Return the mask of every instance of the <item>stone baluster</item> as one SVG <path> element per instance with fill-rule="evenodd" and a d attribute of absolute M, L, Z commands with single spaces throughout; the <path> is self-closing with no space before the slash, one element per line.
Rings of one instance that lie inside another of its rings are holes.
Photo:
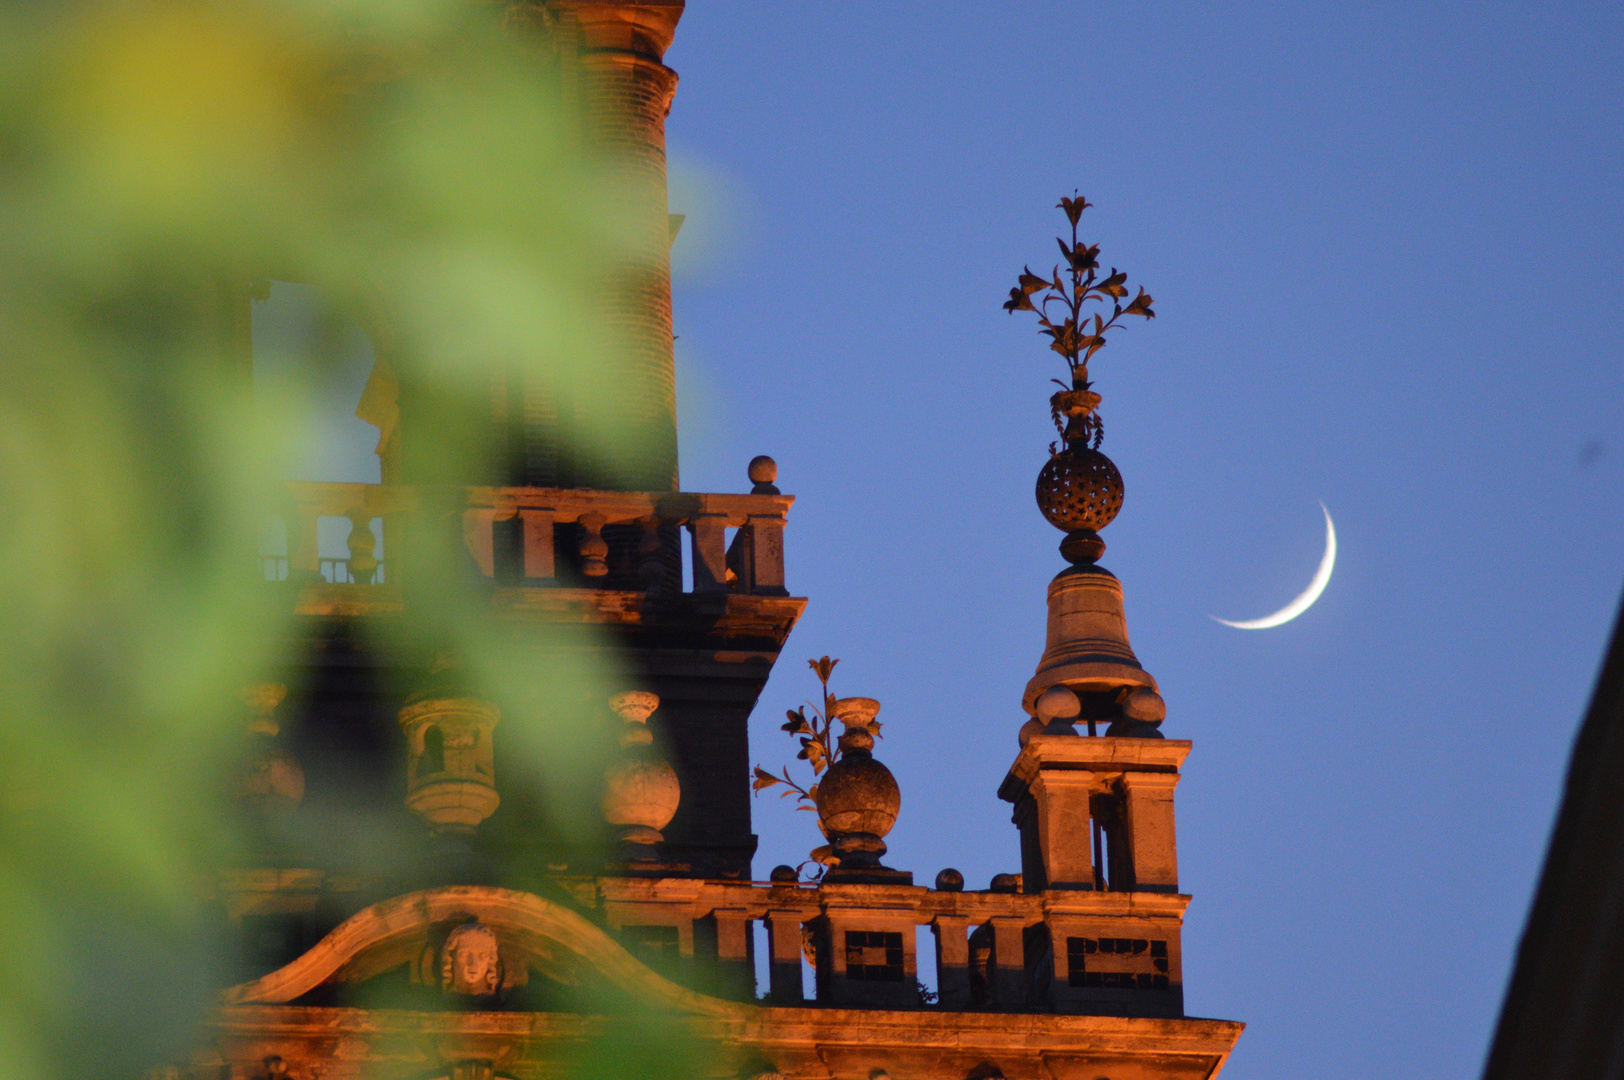
<path fill-rule="evenodd" d="M 378 541 L 371 524 L 372 513 L 363 507 L 352 510 L 348 515 L 352 527 L 347 542 L 349 553 L 348 565 L 350 580 L 357 584 L 370 584 L 374 582 L 379 563 L 375 555 Z"/>
<path fill-rule="evenodd" d="M 1026 919 L 1016 916 L 993 916 L 987 921 L 991 928 L 991 954 L 989 960 L 989 986 L 994 1006 L 1003 1011 L 1021 1011 L 1027 1006 L 1027 976 L 1025 951 Z"/>
<path fill-rule="evenodd" d="M 608 573 L 607 557 L 609 553 L 608 545 L 601 534 L 607 519 L 603 515 L 594 512 L 582 515 L 579 519 L 583 532 L 580 548 L 582 575 L 591 578 L 605 577 Z"/>
<path fill-rule="evenodd" d="M 665 546 L 660 530 L 661 524 L 657 515 L 651 514 L 639 520 L 640 536 L 638 551 L 639 560 L 638 571 L 639 581 L 646 592 L 659 592 L 667 586 L 670 571 L 663 558 Z"/>
<path fill-rule="evenodd" d="M 802 913 L 794 910 L 769 911 L 766 919 L 769 943 L 769 998 L 774 1004 L 799 1006 L 805 1001 L 802 971 L 803 949 Z"/>
<path fill-rule="evenodd" d="M 463 510 L 461 517 L 462 538 L 469 554 L 483 577 L 494 577 L 494 523 L 497 518 L 497 510 L 492 507 L 476 507 Z"/>
<path fill-rule="evenodd" d="M 751 920 L 746 912 L 740 909 L 715 909 L 710 917 L 714 924 L 715 934 L 718 990 L 728 997 L 748 1001 L 754 1001 L 754 971 L 750 959 Z"/>
<path fill-rule="evenodd" d="M 289 579 L 303 584 L 320 580 L 320 558 L 318 544 L 318 525 L 322 507 L 312 502 L 300 502 L 297 507 L 292 534 L 289 545 L 290 559 Z"/>

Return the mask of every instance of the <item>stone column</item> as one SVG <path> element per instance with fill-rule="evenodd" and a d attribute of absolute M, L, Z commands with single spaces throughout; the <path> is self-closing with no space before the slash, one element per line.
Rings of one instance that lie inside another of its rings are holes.
<path fill-rule="evenodd" d="M 1174 806 L 1174 792 L 1180 776 L 1176 773 L 1125 772 L 1121 778 L 1126 797 L 1126 824 L 1135 888 L 1142 891 L 1178 892 L 1178 879 Z"/>
<path fill-rule="evenodd" d="M 712 913 L 716 938 L 717 979 L 718 989 L 724 994 L 741 1000 L 754 1001 L 754 972 L 751 960 L 751 921 L 746 911 L 734 909 L 716 909 Z"/>
<path fill-rule="evenodd" d="M 1094 889 L 1095 879 L 1093 867 L 1090 798 L 1096 784 L 1094 773 L 1087 771 L 1042 770 L 1032 781 L 1030 787 L 1035 804 L 1035 821 L 1045 880 L 1042 887 L 1049 889 Z"/>
<path fill-rule="evenodd" d="M 936 945 L 939 1001 L 942 1008 L 950 1010 L 967 1010 L 971 1003 L 971 988 L 969 964 L 968 918 L 960 916 L 938 916 L 931 923 Z"/>
<path fill-rule="evenodd" d="M 989 968 L 989 987 L 995 1007 L 1002 1011 L 1020 1011 L 1027 1007 L 1025 945 L 1026 922 L 1024 918 L 994 916 L 987 921 L 992 928 L 992 951 Z"/>
<path fill-rule="evenodd" d="M 777 1005 L 801 1005 L 804 1000 L 802 969 L 803 935 L 801 914 L 797 912 L 769 912 L 766 920 L 769 932 L 769 954 L 770 1000 Z"/>

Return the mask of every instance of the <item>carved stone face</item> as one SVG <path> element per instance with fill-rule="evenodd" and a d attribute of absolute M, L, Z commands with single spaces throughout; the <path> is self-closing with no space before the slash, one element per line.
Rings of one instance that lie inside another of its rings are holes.
<path fill-rule="evenodd" d="M 501 986 L 502 974 L 498 942 L 493 930 L 478 923 L 468 923 L 453 929 L 441 951 L 441 989 L 448 992 L 478 996 L 488 996 L 496 993 Z"/>

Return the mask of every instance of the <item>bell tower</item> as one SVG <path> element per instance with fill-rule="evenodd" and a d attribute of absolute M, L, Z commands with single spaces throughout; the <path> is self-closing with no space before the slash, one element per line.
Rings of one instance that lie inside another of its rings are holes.
<path fill-rule="evenodd" d="M 614 474 L 569 459 L 573 401 L 533 371 L 438 402 L 426 382 L 399 386 L 397 464 L 379 484 L 306 482 L 286 486 L 288 555 L 264 559 L 267 601 L 286 605 L 294 631 L 271 683 L 249 691 L 255 766 L 239 787 L 261 841 L 218 875 L 211 897 L 243 944 L 241 981 L 226 990 L 207 1038 L 174 1074 L 192 1080 L 374 1076 L 389 1080 L 555 1076 L 652 1039 L 659 1062 L 681 1070 L 679 1034 L 695 1038 L 699 1073 L 742 1080 L 991 1080 L 997 1078 L 1213 1080 L 1242 1030 L 1238 1023 L 1185 1016 L 1174 792 L 1191 744 L 1163 737 L 1164 701 L 1129 642 L 1121 582 L 1098 562 L 1124 493 L 1120 472 L 1099 449 L 1103 430 L 1086 363 L 1121 319 L 1154 315 L 1076 234 L 1082 199 L 1061 200 L 1073 230 L 1052 282 L 1025 272 L 1006 307 L 1035 313 L 1072 377 L 1050 401 L 1061 438 L 1038 480 L 1038 506 L 1061 531 L 1065 567 L 1049 585 L 1046 647 L 1020 700 L 1027 718 L 999 796 L 1013 805 L 1021 868 L 976 885 L 951 866 L 929 876 L 881 862 L 905 804 L 896 778 L 875 755 L 880 701 L 830 692 L 831 659 L 816 660 L 824 707 L 789 716 L 815 779 L 807 788 L 752 767 L 747 721 L 805 603 L 785 582 L 785 531 L 791 506 L 771 457 L 755 457 L 728 493 L 676 489 L 663 125 L 676 77 L 663 63 L 681 0 L 528 0 L 482 7 L 575 85 L 583 135 L 603 150 L 634 249 L 626 267 L 588 306 L 616 334 L 613 355 L 591 355 L 603 407 L 625 422 Z M 818 815 L 808 868 L 756 866 L 751 791 L 784 782 Z M 451 429 L 495 441 L 514 475 L 493 480 L 432 445 L 436 406 L 458 409 Z M 322 555 L 323 524 L 344 542 L 350 557 Z M 672 1021 L 638 1033 L 640 1002 Z"/>
<path fill-rule="evenodd" d="M 1021 701 L 1030 718 L 1019 731 L 1020 750 L 1000 788 L 1020 833 L 1022 892 L 1044 895 L 1048 918 L 1036 932 L 1052 965 L 1052 978 L 1036 993 L 1056 1010 L 1131 1016 L 1183 1016 L 1180 932 L 1188 897 L 1179 892 L 1173 795 L 1191 743 L 1165 738 L 1159 728 L 1167 713 L 1156 680 L 1146 671 L 1129 643 L 1121 582 L 1098 562 L 1106 548 L 1098 533 L 1114 519 L 1123 504 L 1124 482 L 1115 464 L 1099 450 L 1104 431 L 1086 363 L 1124 315 L 1155 316 L 1144 290 L 1127 304 L 1126 274 L 1099 269 L 1098 248 L 1078 241 L 1077 227 L 1087 203 L 1079 198 L 1060 202 L 1071 224 L 1071 240 L 1059 239 L 1069 266 L 1049 281 L 1025 272 L 1005 308 L 1033 312 L 1070 369 L 1071 385 L 1051 397 L 1051 412 L 1061 436 L 1037 480 L 1036 500 L 1047 521 L 1066 533 L 1059 550 L 1069 565 L 1049 583 L 1046 646 Z"/>

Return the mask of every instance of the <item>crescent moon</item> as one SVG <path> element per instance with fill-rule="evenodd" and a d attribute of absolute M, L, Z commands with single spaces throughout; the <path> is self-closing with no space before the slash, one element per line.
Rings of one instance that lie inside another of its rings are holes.
<path fill-rule="evenodd" d="M 1315 603 L 1329 583 L 1334 567 L 1337 550 L 1336 536 L 1329 510 L 1321 503 L 1326 525 L 1326 544 L 1324 554 L 1312 580 L 1305 590 L 1278 612 L 1258 619 L 1246 621 L 1232 621 L 1214 618 L 1218 622 L 1231 627 L 1252 630 L 1272 628 L 1286 623 L 1304 612 Z"/>

